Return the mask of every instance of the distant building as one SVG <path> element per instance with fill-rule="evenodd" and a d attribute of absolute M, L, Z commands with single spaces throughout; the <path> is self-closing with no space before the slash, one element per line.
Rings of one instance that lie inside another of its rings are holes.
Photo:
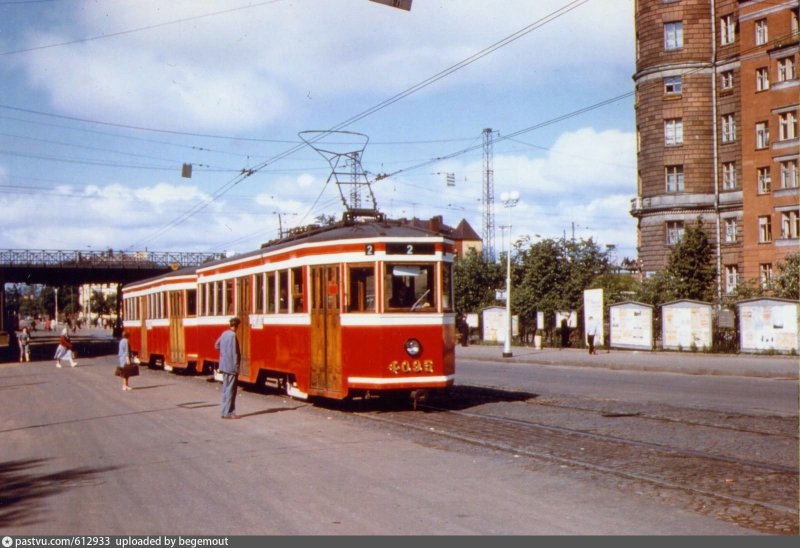
<path fill-rule="evenodd" d="M 92 309 L 92 304 L 91 300 L 94 293 L 98 293 L 106 299 L 117 296 L 117 284 L 84 284 L 79 287 L 78 299 L 81 311 L 78 317 L 85 321 L 91 321 L 103 316 L 96 311 Z"/>
<path fill-rule="evenodd" d="M 423 228 L 437 232 L 455 241 L 455 252 L 457 256 L 462 257 L 472 249 L 476 250 L 479 255 L 482 251 L 482 241 L 480 237 L 477 233 L 465 219 L 461 220 L 455 228 L 444 224 L 442 216 L 435 216 L 428 220 L 421 220 L 416 218 L 408 219 L 403 219 L 400 221 L 419 228 Z"/>
<path fill-rule="evenodd" d="M 731 293 L 742 279 L 757 279 L 764 288 L 770 284 L 777 262 L 800 249 L 800 194 L 798 113 L 800 105 L 798 1 L 692 0 L 637 0 L 635 17 L 636 37 L 636 109 L 638 168 L 637 196 L 631 203 L 631 215 L 638 219 L 637 238 L 639 264 L 646 277 L 665 266 L 673 245 L 679 241 L 685 228 L 699 219 L 715 249 L 719 294 Z"/>

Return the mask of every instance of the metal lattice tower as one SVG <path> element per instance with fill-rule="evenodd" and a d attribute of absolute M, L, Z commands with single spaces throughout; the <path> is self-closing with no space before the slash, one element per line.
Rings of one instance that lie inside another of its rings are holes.
<path fill-rule="evenodd" d="M 485 259 L 492 262 L 496 260 L 495 245 L 494 193 L 493 160 L 492 131 L 490 127 L 483 130 L 483 193 L 482 197 L 483 219 L 482 233 L 483 245 L 483 254 Z"/>
<path fill-rule="evenodd" d="M 343 131 L 322 131 L 311 130 L 298 133 L 300 138 L 325 158 L 331 168 L 331 172 L 326 182 L 335 181 L 339 189 L 343 205 L 348 213 L 356 215 L 365 214 L 377 214 L 377 205 L 371 185 L 361 164 L 361 158 L 369 140 L 367 135 L 359 133 Z M 325 142 L 330 136 L 344 136 L 341 142 Z M 363 144 L 354 143 L 359 147 L 353 150 L 354 140 L 363 140 Z"/>

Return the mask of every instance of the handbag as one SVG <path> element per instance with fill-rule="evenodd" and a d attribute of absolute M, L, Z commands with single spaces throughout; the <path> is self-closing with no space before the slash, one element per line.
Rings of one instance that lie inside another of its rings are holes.
<path fill-rule="evenodd" d="M 115 376 L 127 378 L 139 375 L 139 366 L 131 364 L 126 364 L 123 368 L 115 367 Z"/>

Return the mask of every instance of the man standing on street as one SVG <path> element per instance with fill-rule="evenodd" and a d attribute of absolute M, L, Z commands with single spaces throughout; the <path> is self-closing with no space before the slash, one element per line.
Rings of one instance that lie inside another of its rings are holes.
<path fill-rule="evenodd" d="M 586 333 L 589 349 L 589 354 L 596 354 L 595 343 L 595 338 L 597 334 L 598 329 L 598 325 L 596 321 L 593 316 L 589 316 L 587 323 Z"/>
<path fill-rule="evenodd" d="M 239 343 L 236 335 L 236 331 L 240 323 L 239 319 L 235 317 L 229 320 L 230 328 L 221 334 L 214 346 L 219 352 L 219 371 L 223 374 L 221 404 L 221 419 L 236 419 L 240 418 L 235 414 L 235 401 L 237 389 L 237 381 L 241 357 Z"/>

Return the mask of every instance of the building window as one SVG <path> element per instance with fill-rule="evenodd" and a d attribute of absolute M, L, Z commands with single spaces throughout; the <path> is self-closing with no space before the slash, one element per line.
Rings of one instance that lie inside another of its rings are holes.
<path fill-rule="evenodd" d="M 798 188 L 798 164 L 797 160 L 781 161 L 781 189 L 787 189 Z"/>
<path fill-rule="evenodd" d="M 726 281 L 726 293 L 733 293 L 736 289 L 739 279 L 738 266 L 734 265 L 725 265 Z"/>
<path fill-rule="evenodd" d="M 723 182 L 723 190 L 733 190 L 737 188 L 737 178 L 736 167 L 735 162 L 725 162 L 722 164 Z"/>
<path fill-rule="evenodd" d="M 755 73 L 756 79 L 756 90 L 757 92 L 769 90 L 769 73 L 767 67 L 763 67 L 756 69 Z"/>
<path fill-rule="evenodd" d="M 735 243 L 737 240 L 737 221 L 734 217 L 730 219 L 725 219 L 725 243 Z"/>
<path fill-rule="evenodd" d="M 721 73 L 720 77 L 721 81 L 721 87 L 723 91 L 732 90 L 734 86 L 734 71 L 730 70 L 729 71 L 725 71 Z"/>
<path fill-rule="evenodd" d="M 683 46 L 683 27 L 682 22 L 670 22 L 664 24 L 664 46 L 665 50 L 672 50 L 681 49 Z"/>
<path fill-rule="evenodd" d="M 735 115 L 733 114 L 727 114 L 722 116 L 721 123 L 722 121 L 722 142 L 727 143 L 734 142 L 736 138 Z"/>
<path fill-rule="evenodd" d="M 735 24 L 736 22 L 733 14 L 724 16 L 720 20 L 720 41 L 721 45 L 728 45 L 734 43 L 735 39 Z"/>
<path fill-rule="evenodd" d="M 678 192 L 683 192 L 684 188 L 684 173 L 682 165 L 676 165 L 674 166 L 666 166 L 665 171 L 666 187 L 666 191 L 671 193 Z"/>
<path fill-rule="evenodd" d="M 761 167 L 757 168 L 758 188 L 758 194 L 767 194 L 771 192 L 771 167 Z"/>
<path fill-rule="evenodd" d="M 769 243 L 772 241 L 771 220 L 771 216 L 767 215 L 768 216 L 761 216 L 758 218 L 759 228 L 759 243 Z"/>
<path fill-rule="evenodd" d="M 781 238 L 786 239 L 796 239 L 800 238 L 800 209 L 786 211 L 781 213 Z"/>
<path fill-rule="evenodd" d="M 668 221 L 666 224 L 666 243 L 669 245 L 674 245 L 678 243 L 682 239 L 684 230 L 684 225 L 683 221 Z"/>
<path fill-rule="evenodd" d="M 682 80 L 681 76 L 672 76 L 663 78 L 664 84 L 664 95 L 676 95 L 682 93 Z"/>
<path fill-rule="evenodd" d="M 794 139 L 798 137 L 797 126 L 797 114 L 793 111 L 786 112 L 779 115 L 779 139 L 782 141 Z"/>
<path fill-rule="evenodd" d="M 772 263 L 763 263 L 759 265 L 760 281 L 760 286 L 765 289 L 772 287 Z"/>
<path fill-rule="evenodd" d="M 788 57 L 778 60 L 778 81 L 782 82 L 795 79 L 796 77 L 796 65 L 793 57 Z"/>
<path fill-rule="evenodd" d="M 755 41 L 756 45 L 763 45 L 767 43 L 768 39 L 768 34 L 767 19 L 762 19 L 755 22 Z"/>
<path fill-rule="evenodd" d="M 756 149 L 763 149 L 769 147 L 769 131 L 768 122 L 757 122 L 756 125 Z"/>
<path fill-rule="evenodd" d="M 683 145 L 683 133 L 682 118 L 676 118 L 674 119 L 669 119 L 664 121 L 665 145 L 668 146 Z"/>

